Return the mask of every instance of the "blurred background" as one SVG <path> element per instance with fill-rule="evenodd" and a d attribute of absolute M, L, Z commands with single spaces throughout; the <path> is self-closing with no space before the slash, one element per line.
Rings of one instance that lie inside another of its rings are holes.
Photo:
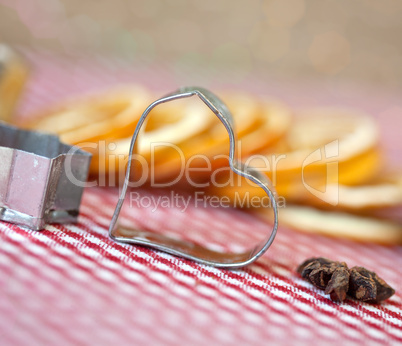
<path fill-rule="evenodd" d="M 219 81 L 234 85 L 248 81 L 253 77 L 287 80 L 308 80 L 324 82 L 372 85 L 376 87 L 396 89 L 402 86 L 402 1 L 396 0 L 255 0 L 241 1 L 219 0 L 96 0 L 0 0 L 0 40 L 16 47 L 29 47 L 78 57 L 93 54 L 118 57 L 139 66 L 164 65 L 178 82 L 207 85 Z"/>

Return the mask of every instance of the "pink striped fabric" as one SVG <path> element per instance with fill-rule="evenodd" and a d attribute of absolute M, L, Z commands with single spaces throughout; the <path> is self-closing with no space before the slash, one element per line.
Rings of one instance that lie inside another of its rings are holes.
<path fill-rule="evenodd" d="M 110 188 L 92 188 L 85 191 L 78 225 L 50 225 L 42 232 L 34 232 L 0 221 L 0 344 L 5 345 L 41 345 L 180 344 L 250 344 L 255 345 L 278 344 L 291 345 L 340 344 L 351 345 L 358 344 L 377 345 L 398 344 L 402 342 L 402 246 L 387 247 L 371 244 L 364 244 L 299 233 L 281 226 L 273 245 L 263 257 L 245 269 L 232 271 L 213 268 L 138 246 L 121 245 L 108 239 L 107 230 L 117 199 L 117 190 Z M 154 83 L 167 92 L 174 88 L 174 72 L 167 66 L 158 66 L 158 73 L 148 66 L 142 70 L 114 60 L 81 61 L 74 64 L 47 54 L 25 51 L 35 69 L 21 108 L 24 114 L 67 96 L 124 81 L 137 81 L 150 85 Z M 265 223 L 241 211 L 196 208 L 191 206 L 183 213 L 174 209 L 159 209 L 153 213 L 147 208 L 135 208 L 129 217 L 147 228 L 165 229 L 174 235 L 183 232 L 184 226 L 195 231 L 185 235 L 200 242 L 212 240 L 218 249 L 237 250 L 247 241 L 255 241 L 267 230 Z M 361 265 L 378 272 L 398 292 L 382 305 L 371 305 L 350 300 L 340 304 L 330 301 L 327 296 L 304 281 L 294 272 L 298 264 L 310 256 L 323 256 L 347 262 L 350 266 Z M 378 116 L 385 136 L 384 146 L 393 160 L 401 157 L 401 150 L 397 151 L 398 137 L 392 135 L 392 128 L 383 117 Z M 399 104 L 383 107 L 384 98 L 376 103 L 370 98 L 370 106 L 380 114 L 396 110 Z M 288 102 L 302 105 L 306 96 L 295 95 Z M 161 191 L 140 191 L 145 196 L 161 196 Z M 327 95 L 311 103 L 326 103 Z"/>

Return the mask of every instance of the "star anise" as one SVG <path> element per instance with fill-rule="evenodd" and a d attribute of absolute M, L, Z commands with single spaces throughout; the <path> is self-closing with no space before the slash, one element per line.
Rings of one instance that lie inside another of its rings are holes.
<path fill-rule="evenodd" d="M 325 293 L 330 295 L 331 299 L 338 301 L 343 301 L 346 297 L 347 292 L 349 288 L 349 271 L 346 263 L 333 261 L 325 258 L 312 258 L 307 260 L 299 266 L 297 270 L 301 275 L 304 278 L 309 281 L 315 286 L 320 289 L 325 290 Z"/>
<path fill-rule="evenodd" d="M 368 270 L 362 267 L 354 267 L 350 269 L 350 289 L 348 293 L 353 298 L 363 301 L 378 303 L 392 296 L 396 291 L 391 287 L 382 279 L 375 273 Z"/>
<path fill-rule="evenodd" d="M 329 294 L 331 299 L 335 301 L 342 301 L 346 299 L 347 295 L 358 300 L 369 302 L 378 303 L 390 297 L 395 293 L 394 289 L 387 284 L 384 280 L 377 276 L 377 274 L 362 267 L 354 267 L 349 269 L 346 263 L 334 261 L 321 257 L 319 258 L 311 258 L 302 263 L 297 269 L 301 276 L 318 288 L 324 290 L 326 294 Z"/>

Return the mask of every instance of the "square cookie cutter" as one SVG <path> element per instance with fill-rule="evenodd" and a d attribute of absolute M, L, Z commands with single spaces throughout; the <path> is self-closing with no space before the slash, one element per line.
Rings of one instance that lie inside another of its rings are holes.
<path fill-rule="evenodd" d="M 0 220 L 18 224 L 33 230 L 42 230 L 47 223 L 65 223 L 76 222 L 84 186 L 87 180 L 90 162 L 92 155 L 78 148 L 61 143 L 57 136 L 31 131 L 23 130 L 0 122 Z"/>

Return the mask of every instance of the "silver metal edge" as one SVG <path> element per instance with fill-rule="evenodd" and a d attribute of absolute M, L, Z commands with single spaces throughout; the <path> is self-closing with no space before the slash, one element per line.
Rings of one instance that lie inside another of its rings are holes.
<path fill-rule="evenodd" d="M 130 144 L 129 155 L 124 184 L 109 227 L 109 237 L 118 242 L 148 246 L 174 255 L 183 257 L 204 264 L 216 267 L 227 268 L 239 268 L 247 265 L 253 262 L 263 255 L 273 242 L 277 232 L 278 224 L 278 210 L 274 192 L 268 177 L 267 177 L 251 167 L 247 167 L 242 163 L 237 161 L 234 156 L 235 152 L 236 138 L 233 128 L 234 126 L 233 118 L 225 104 L 215 95 L 205 89 L 197 87 L 187 87 L 179 89 L 175 92 L 155 101 L 145 109 L 137 124 Z M 130 178 L 131 163 L 137 138 L 142 126 L 151 110 L 158 105 L 171 101 L 192 96 L 198 96 L 205 103 L 224 125 L 229 135 L 229 161 L 230 167 L 235 173 L 252 181 L 264 190 L 271 202 L 274 215 L 274 221 L 271 233 L 267 239 L 249 251 L 247 251 L 250 255 L 247 260 L 239 262 L 220 262 L 207 260 L 193 256 L 179 250 L 141 239 L 121 237 L 117 237 L 113 235 L 122 206 L 124 202 Z"/>

